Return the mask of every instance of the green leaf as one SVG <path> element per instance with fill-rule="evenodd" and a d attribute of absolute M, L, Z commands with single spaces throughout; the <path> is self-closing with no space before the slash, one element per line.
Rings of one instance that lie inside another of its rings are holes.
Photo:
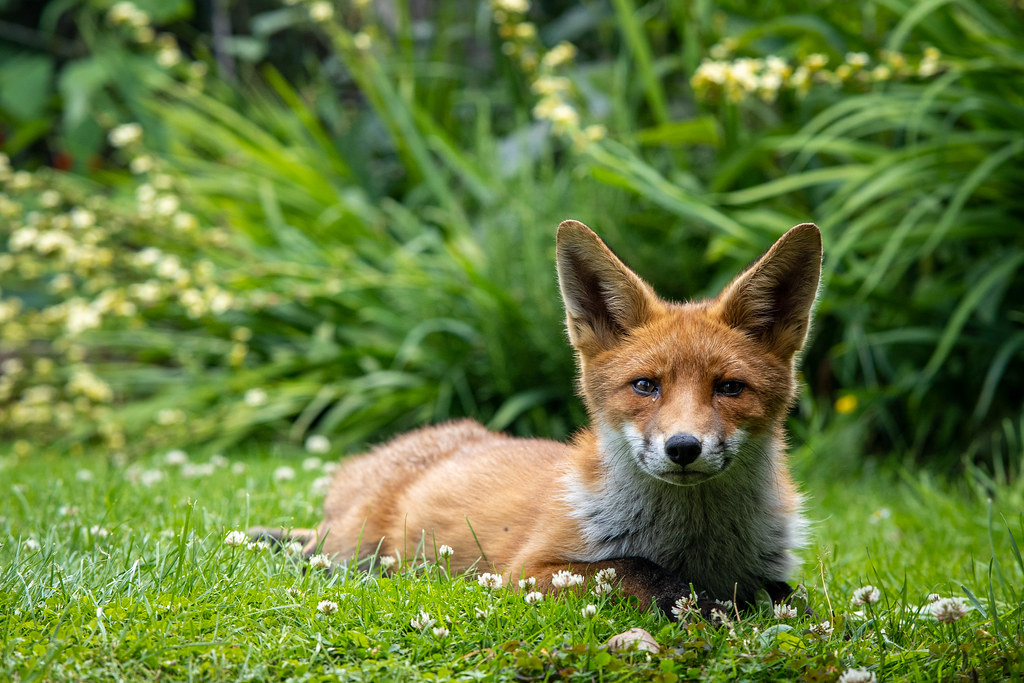
<path fill-rule="evenodd" d="M 54 60 L 50 57 L 42 55 L 22 55 L 9 60 L 0 67 L 0 81 L 3 85 L 0 89 L 0 106 L 16 119 L 25 120 L 36 118 L 43 114 L 50 97 L 54 66 Z"/>
<path fill-rule="evenodd" d="M 671 122 L 641 130 L 637 134 L 637 141 L 643 145 L 655 146 L 705 144 L 717 147 L 720 143 L 720 131 L 716 118 L 709 116 L 704 116 L 684 121 Z"/>

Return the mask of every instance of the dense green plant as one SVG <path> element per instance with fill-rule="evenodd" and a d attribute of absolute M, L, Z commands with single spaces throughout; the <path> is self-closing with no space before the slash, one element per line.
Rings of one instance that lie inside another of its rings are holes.
<path fill-rule="evenodd" d="M 466 413 L 517 431 L 563 435 L 580 420 L 552 275 L 552 231 L 558 220 L 572 216 L 590 223 L 661 292 L 682 299 L 712 293 L 788 226 L 809 219 L 823 226 L 827 270 L 814 337 L 803 364 L 810 389 L 804 418 L 835 458 L 893 451 L 950 465 L 973 459 L 1012 469 L 1022 450 L 1022 406 L 1006 397 L 1023 378 L 1020 205 L 1022 95 L 1017 90 L 1023 64 L 1021 12 L 1003 3 L 962 1 L 919 5 L 892 0 L 866 4 L 780 2 L 758 6 L 672 2 L 636 5 L 630 0 L 572 8 L 506 0 L 485 9 L 456 3 L 431 16 L 392 15 L 360 1 L 344 8 L 308 1 L 255 16 L 250 32 L 277 41 L 292 33 L 314 43 L 323 60 L 303 77 L 289 58 L 287 80 L 268 62 L 256 82 L 232 88 L 181 63 L 133 106 L 146 134 L 111 157 L 134 168 L 142 202 L 110 204 L 142 226 L 154 195 L 172 194 L 200 229 L 223 228 L 225 249 L 211 249 L 177 236 L 160 247 L 180 259 L 200 248 L 237 304 L 202 325 L 189 317 L 180 290 L 166 292 L 186 313 L 168 318 L 159 307 L 142 307 L 138 326 L 85 331 L 70 344 L 37 335 L 25 344 L 6 334 L 4 351 L 27 361 L 72 347 L 78 362 L 91 363 L 111 383 L 124 429 L 138 431 L 168 408 L 186 413 L 185 433 L 231 441 L 267 428 L 299 438 L 323 430 L 355 442 L 383 430 Z M 5 261 L 25 279 L 3 291 L 9 305 L 31 312 L 132 282 L 44 293 L 61 266 L 36 253 L 36 267 Z M 10 211 L 9 235 L 22 228 L 31 210 L 63 225 L 67 204 L 39 208 L 22 193 Z M 110 248 L 141 253 L 152 239 L 138 230 Z"/>

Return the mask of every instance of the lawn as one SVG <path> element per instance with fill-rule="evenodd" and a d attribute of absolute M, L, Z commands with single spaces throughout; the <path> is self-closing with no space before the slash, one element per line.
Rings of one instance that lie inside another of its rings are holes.
<path fill-rule="evenodd" d="M 227 457 L 158 452 L 131 464 L 117 463 L 101 453 L 73 458 L 47 453 L 8 453 L 0 458 L 3 494 L 0 502 L 0 678 L 8 680 L 155 679 L 361 680 L 522 679 L 618 680 L 749 679 L 858 680 L 847 669 L 871 671 L 881 680 L 997 679 L 1024 675 L 1022 565 L 1015 540 L 1024 537 L 1024 487 L 984 481 L 979 475 L 953 485 L 918 476 L 878 473 L 823 478 L 814 472 L 821 455 L 802 448 L 795 453 L 814 527 L 799 580 L 807 589 L 815 617 L 782 620 L 768 610 L 730 615 L 732 622 L 717 628 L 698 620 L 683 627 L 610 595 L 566 595 L 529 605 L 515 589 L 488 590 L 473 578 L 447 577 L 444 567 L 409 561 L 396 573 L 309 570 L 286 553 L 225 543 L 229 532 L 257 523 L 303 526 L 317 521 L 323 483 L 333 458 L 289 449 L 238 451 Z M 603 643 L 633 626 L 647 629 L 662 647 L 660 653 L 608 650 Z M 930 594 L 961 598 L 967 615 L 941 624 L 926 606 Z M 854 591 L 869 584 L 878 588 L 878 602 L 852 606 Z"/>

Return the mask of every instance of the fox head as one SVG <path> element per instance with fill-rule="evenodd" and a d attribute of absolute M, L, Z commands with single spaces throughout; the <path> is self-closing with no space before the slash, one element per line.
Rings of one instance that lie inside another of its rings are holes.
<path fill-rule="evenodd" d="M 762 458 L 782 440 L 782 422 L 796 394 L 794 360 L 804 343 L 819 282 L 822 250 L 819 230 L 814 224 L 801 224 L 788 231 L 766 253 L 732 281 L 715 299 L 681 304 L 663 300 L 586 226 L 570 219 L 559 226 L 557 237 L 557 266 L 569 337 L 579 360 L 582 394 L 604 453 L 626 462 L 652 477 L 677 485 L 697 485 L 753 458 Z"/>

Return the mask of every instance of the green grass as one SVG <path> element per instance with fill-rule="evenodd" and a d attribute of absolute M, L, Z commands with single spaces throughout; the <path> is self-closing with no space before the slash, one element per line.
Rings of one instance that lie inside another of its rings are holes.
<path fill-rule="evenodd" d="M 322 468 L 303 469 L 303 454 L 296 451 L 241 451 L 208 472 L 167 464 L 161 452 L 125 468 L 98 454 L 73 458 L 45 453 L 6 454 L 0 460 L 0 680 L 162 679 L 357 680 L 492 680 L 776 679 L 835 680 L 847 668 L 871 669 L 880 679 L 935 680 L 977 675 L 983 680 L 1024 674 L 1023 568 L 1014 540 L 1024 538 L 1024 488 L 975 479 L 954 487 L 930 479 L 865 475 L 826 478 L 815 476 L 818 455 L 797 451 L 814 528 L 799 581 L 806 586 L 817 618 L 780 622 L 767 612 L 746 614 L 730 628 L 712 628 L 701 622 L 682 627 L 613 597 L 561 596 L 530 607 L 516 591 L 487 591 L 472 580 L 446 578 L 442 567 L 418 563 L 390 578 L 353 571 L 306 571 L 286 555 L 224 545 L 225 533 L 255 523 L 305 526 L 318 520 L 320 498 L 310 491 Z M 973 609 L 951 626 L 915 614 L 930 593 L 967 598 Z M 661 654 L 606 652 L 601 643 L 635 625 L 649 630 L 664 649 Z M 853 590 L 867 583 L 879 587 L 882 599 L 861 617 L 849 606 Z M 445 639 L 409 623 L 424 610 L 450 631 Z M 821 639 L 806 632 L 811 622 L 833 621 L 834 634 Z M 295 469 L 295 479 L 275 482 L 274 471 L 284 465 Z M 327 616 L 316 609 L 322 599 L 338 603 L 338 612 Z M 590 620 L 580 613 L 585 604 L 596 604 L 598 614 Z"/>

